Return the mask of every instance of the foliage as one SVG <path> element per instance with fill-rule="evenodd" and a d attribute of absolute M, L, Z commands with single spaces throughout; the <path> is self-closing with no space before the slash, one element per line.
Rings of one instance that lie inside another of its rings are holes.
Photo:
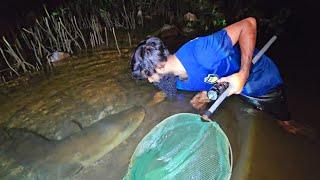
<path fill-rule="evenodd" d="M 223 13 L 221 11 L 218 7 L 213 1 L 205 0 L 199 0 L 195 1 L 191 1 L 191 6 L 190 10 L 197 15 L 198 19 L 195 23 L 186 22 L 186 26 L 189 27 L 193 27 L 199 30 L 200 32 L 209 33 L 224 27 L 227 23 Z"/>
<path fill-rule="evenodd" d="M 264 12 L 257 8 L 255 0 L 248 1 L 248 4 L 243 4 L 238 0 L 217 0 L 215 1 L 205 0 L 101 0 L 75 0 L 71 1 L 66 1 L 57 9 L 50 12 L 44 7 L 45 14 L 41 17 L 38 17 L 35 24 L 29 27 L 19 28 L 20 30 L 14 39 L 2 37 L 2 43 L 0 39 L 0 68 L 6 67 L 0 70 L 0 77 L 2 79 L 9 74 L 15 74 L 18 76 L 23 73 L 43 70 L 48 65 L 48 56 L 56 51 L 66 52 L 72 54 L 90 47 L 95 48 L 104 44 L 109 46 L 108 34 L 113 34 L 116 42 L 115 30 L 120 30 L 128 33 L 129 44 L 131 45 L 131 41 L 130 32 L 135 31 L 139 28 L 139 33 L 143 29 L 151 30 L 153 28 L 168 23 L 186 27 L 195 31 L 197 35 L 211 33 L 226 26 L 227 23 L 234 22 L 248 16 L 254 16 L 258 21 L 260 29 L 262 29 L 266 32 L 282 32 L 281 26 L 285 23 L 291 12 L 286 8 L 270 16 L 265 15 Z M 184 15 L 189 12 L 197 16 L 197 20 L 187 21 L 183 20 Z M 145 22 L 140 24 L 141 20 L 137 18 L 138 10 Z M 223 8 L 228 11 L 233 11 L 227 15 L 222 12 Z M 230 6 L 231 4 L 231 9 L 225 8 Z"/>

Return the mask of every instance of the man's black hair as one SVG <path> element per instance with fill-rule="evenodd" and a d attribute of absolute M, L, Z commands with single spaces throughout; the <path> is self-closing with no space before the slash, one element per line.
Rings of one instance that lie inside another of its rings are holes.
<path fill-rule="evenodd" d="M 159 38 L 155 37 L 149 37 L 149 38 L 141 42 L 137 47 L 132 55 L 131 66 L 132 77 L 136 79 L 145 79 L 152 75 L 156 72 L 155 70 L 157 66 L 160 62 L 164 62 L 166 61 L 168 56 L 169 56 L 169 52 L 162 41 Z"/>

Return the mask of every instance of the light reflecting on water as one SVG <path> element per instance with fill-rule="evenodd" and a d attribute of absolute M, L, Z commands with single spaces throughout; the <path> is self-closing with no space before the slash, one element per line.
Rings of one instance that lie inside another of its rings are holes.
<path fill-rule="evenodd" d="M 50 152 L 49 148 L 57 147 L 54 143 L 62 141 L 76 133 L 80 133 L 87 127 L 100 120 L 134 106 L 140 106 L 144 107 L 146 114 L 139 127 L 123 142 L 96 162 L 81 169 L 71 179 L 120 179 L 125 175 L 132 153 L 139 142 L 154 126 L 167 117 L 174 114 L 184 112 L 195 112 L 189 103 L 194 93 L 180 92 L 177 98 L 173 100 L 164 99 L 161 93 L 151 85 L 145 82 L 137 82 L 131 79 L 129 72 L 130 49 L 123 49 L 123 56 L 119 57 L 116 51 L 101 51 L 70 59 L 60 64 L 49 77 L 41 77 L 33 78 L 28 85 L 7 89 L 1 89 L 0 98 L 0 119 L 1 127 L 15 129 L 20 135 L 1 141 L 1 149 L 12 151 L 14 147 L 23 148 L 14 152 L 18 153 L 33 152 L 32 143 L 41 147 L 43 152 Z M 277 126 L 274 119 L 263 113 L 259 112 L 242 102 L 237 96 L 227 99 L 220 107 L 214 119 L 217 120 L 228 136 L 232 144 L 234 159 L 234 170 L 233 179 L 279 179 L 304 177 L 311 179 L 316 176 L 316 163 L 319 159 L 313 146 L 302 138 L 289 135 Z M 34 169 L 41 169 L 41 167 L 26 166 L 18 157 L 6 157 L 6 151 L 0 151 L 0 160 L 5 163 L 1 164 L 0 176 L 29 178 L 40 177 Z M 21 138 L 24 131 L 37 133 L 25 137 L 31 139 L 29 144 L 14 146 L 8 146 L 8 142 L 13 143 L 15 138 Z M 78 150 L 83 152 L 95 144 L 94 138 L 89 138 L 90 142 L 85 141 L 86 146 Z M 35 155 L 31 153 L 27 160 L 38 161 L 42 154 Z M 69 148 L 68 144 L 64 144 L 66 152 Z M 39 139 L 39 135 L 45 138 Z"/>

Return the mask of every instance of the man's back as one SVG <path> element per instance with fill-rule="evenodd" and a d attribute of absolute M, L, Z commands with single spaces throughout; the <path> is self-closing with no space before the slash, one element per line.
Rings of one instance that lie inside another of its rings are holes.
<path fill-rule="evenodd" d="M 224 29 L 207 36 L 197 38 L 190 41 L 185 44 L 177 51 L 175 55 L 181 62 L 187 71 L 188 77 L 188 81 L 182 81 L 178 80 L 177 84 L 177 88 L 181 90 L 198 91 L 209 90 L 213 82 L 207 80 L 228 76 L 239 71 L 241 55 L 238 45 L 232 46 L 232 43 L 226 31 Z M 260 96 L 266 94 L 283 83 L 277 68 L 270 58 L 263 55 L 257 64 L 251 66 L 250 75 L 241 93 L 248 96 Z M 257 53 L 256 49 L 255 53 Z"/>

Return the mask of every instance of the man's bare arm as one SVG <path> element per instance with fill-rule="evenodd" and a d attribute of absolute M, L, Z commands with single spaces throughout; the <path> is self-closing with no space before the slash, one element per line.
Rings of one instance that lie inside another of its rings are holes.
<path fill-rule="evenodd" d="M 227 77 L 222 78 L 221 77 L 220 82 L 226 81 L 229 82 L 232 87 L 232 92 L 228 95 L 235 94 L 240 94 L 246 82 L 249 75 L 252 58 L 255 45 L 256 41 L 256 32 L 257 30 L 256 25 L 256 21 L 253 17 L 249 17 L 226 27 L 225 29 L 227 33 L 231 39 L 233 45 L 237 43 L 239 43 L 241 51 L 241 66 L 239 72 Z"/>
<path fill-rule="evenodd" d="M 239 43 L 241 51 L 241 66 L 239 72 L 226 77 L 220 78 L 219 83 L 224 81 L 229 82 L 232 87 L 231 93 L 228 95 L 235 94 L 240 94 L 246 82 L 249 75 L 252 58 L 255 45 L 256 41 L 256 20 L 250 17 L 230 25 L 225 28 L 231 40 L 233 45 Z M 204 91 L 197 94 L 191 101 L 192 106 L 197 109 L 200 110 L 205 107 L 205 106 L 209 100 L 206 93 Z"/>

